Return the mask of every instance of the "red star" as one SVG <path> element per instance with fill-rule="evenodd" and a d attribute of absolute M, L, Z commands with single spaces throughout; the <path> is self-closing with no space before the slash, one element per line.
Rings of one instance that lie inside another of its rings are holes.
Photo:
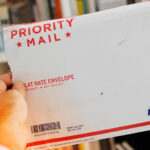
<path fill-rule="evenodd" d="M 16 45 L 19 47 L 22 47 L 22 43 L 20 42 L 19 41 Z"/>
<path fill-rule="evenodd" d="M 69 37 L 71 37 L 71 33 L 69 32 L 67 32 L 66 35 L 67 39 Z"/>

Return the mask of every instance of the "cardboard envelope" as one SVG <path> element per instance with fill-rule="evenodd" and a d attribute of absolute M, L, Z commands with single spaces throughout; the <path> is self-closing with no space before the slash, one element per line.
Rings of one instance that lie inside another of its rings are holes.
<path fill-rule="evenodd" d="M 22 80 L 26 85 L 28 106 L 29 110 L 27 123 L 30 134 L 28 141 L 27 148 L 32 150 L 37 149 L 45 149 L 74 144 L 128 134 L 150 130 L 150 38 L 150 3 L 146 2 L 133 5 L 120 7 L 115 9 L 95 13 L 87 15 L 73 17 L 27 24 L 5 26 L 4 30 L 5 46 L 9 64 L 13 73 L 13 81 Z"/>

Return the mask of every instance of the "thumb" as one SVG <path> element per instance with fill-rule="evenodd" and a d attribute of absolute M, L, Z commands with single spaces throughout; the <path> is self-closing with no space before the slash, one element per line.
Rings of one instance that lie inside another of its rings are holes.
<path fill-rule="evenodd" d="M 26 93 L 25 88 L 25 84 L 19 81 L 18 81 L 14 83 L 12 89 L 16 90 L 25 98 Z"/>

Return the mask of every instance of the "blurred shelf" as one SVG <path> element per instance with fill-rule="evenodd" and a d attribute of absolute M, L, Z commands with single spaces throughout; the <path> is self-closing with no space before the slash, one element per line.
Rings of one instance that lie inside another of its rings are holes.
<path fill-rule="evenodd" d="M 4 52 L 0 52 L 0 63 L 4 63 L 8 61 L 7 60 Z"/>

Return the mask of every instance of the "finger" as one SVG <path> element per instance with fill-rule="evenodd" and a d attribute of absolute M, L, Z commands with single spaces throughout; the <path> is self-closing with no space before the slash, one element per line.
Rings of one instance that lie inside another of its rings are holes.
<path fill-rule="evenodd" d="M 5 82 L 2 80 L 0 80 L 0 94 L 6 91 L 7 90 L 7 86 Z"/>
<path fill-rule="evenodd" d="M 23 95 L 24 98 L 26 94 L 25 89 L 25 84 L 19 81 L 17 83 L 16 81 L 13 85 L 12 89 L 16 90 Z"/>
<path fill-rule="evenodd" d="M 12 85 L 12 73 L 8 73 L 3 75 L 1 77 L 0 75 L 0 80 L 3 80 L 7 85 L 8 86 Z"/>

